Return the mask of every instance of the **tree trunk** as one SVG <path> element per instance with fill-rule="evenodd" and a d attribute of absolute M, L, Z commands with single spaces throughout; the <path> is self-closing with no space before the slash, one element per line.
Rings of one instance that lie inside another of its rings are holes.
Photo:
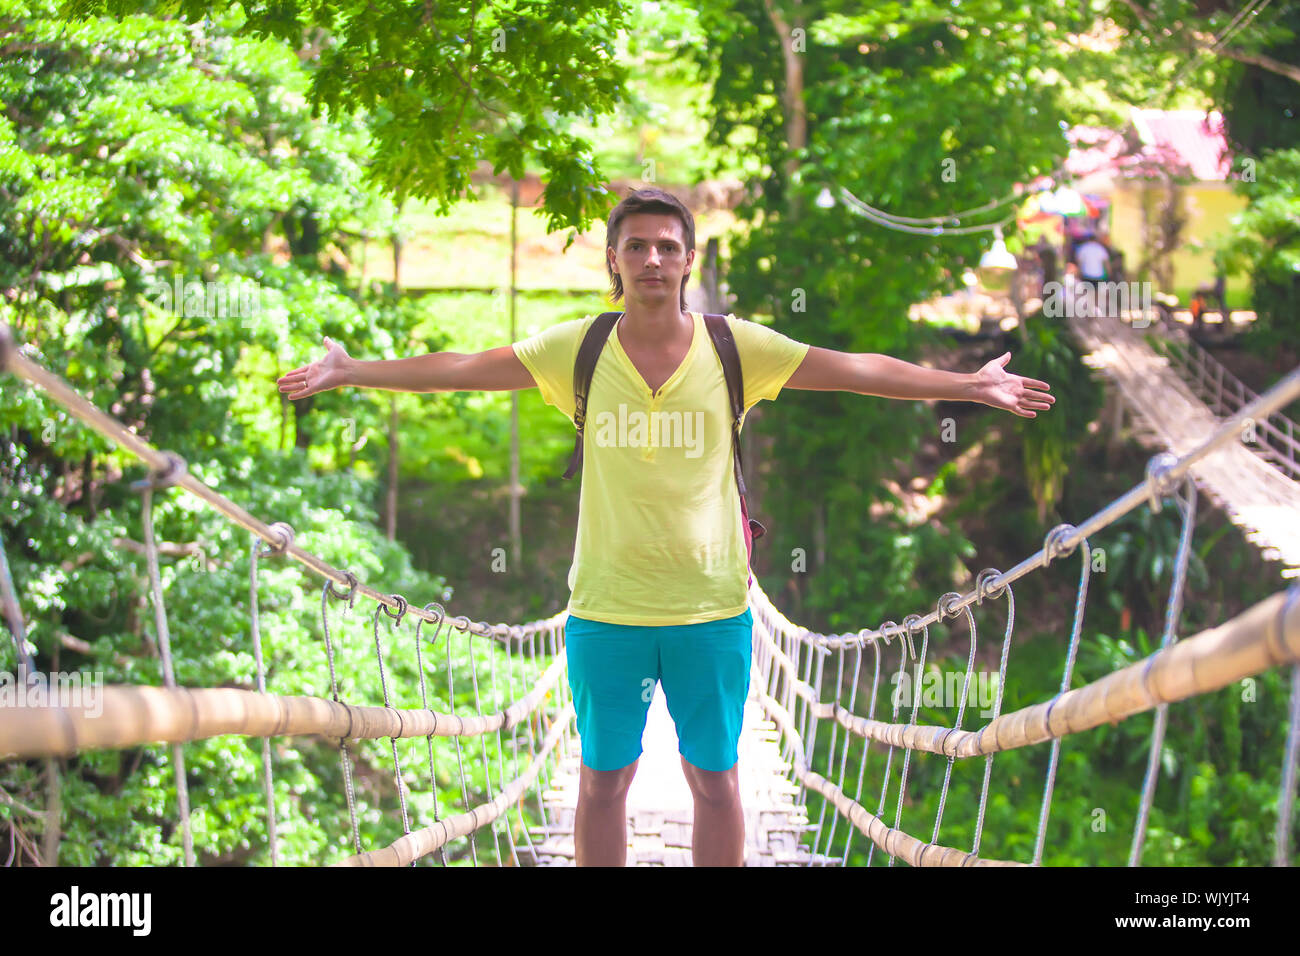
<path fill-rule="evenodd" d="M 403 204 L 399 203 L 394 214 L 393 228 L 391 234 L 393 261 L 393 278 L 394 290 L 400 295 L 401 282 L 400 269 L 403 243 L 399 227 L 399 221 Z"/>
<path fill-rule="evenodd" d="M 820 501 L 815 504 L 814 543 L 816 568 L 821 569 L 825 564 L 826 528 L 826 510 L 824 502 Z"/>
<path fill-rule="evenodd" d="M 308 424 L 310 412 L 315 402 L 315 395 L 293 402 L 295 429 L 295 448 L 301 449 L 305 451 L 310 447 L 311 430 Z"/>
<path fill-rule="evenodd" d="M 59 760 L 53 757 L 46 757 L 45 764 L 47 781 L 45 829 L 43 834 L 41 856 L 43 866 L 58 866 L 58 858 L 61 839 L 61 782 Z"/>
<path fill-rule="evenodd" d="M 398 466 L 398 419 L 396 393 L 390 393 L 388 484 L 386 499 L 386 538 L 391 541 L 395 540 L 397 512 Z M 402 243 L 398 222 L 403 204 L 399 203 L 395 212 L 392 235 L 393 253 L 394 291 L 397 295 L 401 295 L 400 267 L 401 263 Z"/>
<path fill-rule="evenodd" d="M 388 481 L 387 498 L 387 520 L 386 536 L 389 541 L 395 540 L 397 501 L 398 467 L 398 416 L 395 394 L 390 400 L 389 443 Z"/>
<path fill-rule="evenodd" d="M 807 126 L 803 87 L 803 58 L 806 48 L 806 31 L 802 14 L 800 0 L 792 0 L 795 14 L 789 22 L 776 7 L 776 0 L 764 0 L 765 7 L 779 39 L 785 70 L 785 80 L 782 92 L 782 101 L 787 140 L 787 157 L 784 166 L 787 194 L 787 212 L 793 217 L 797 215 L 799 205 L 793 193 L 794 176 L 798 168 L 797 152 L 805 148 L 807 141 Z"/>
<path fill-rule="evenodd" d="M 520 463 L 519 458 L 519 445 L 518 390 L 511 390 L 511 423 L 509 532 L 511 541 L 511 553 L 512 569 L 518 570 L 522 561 L 522 550 L 520 508 L 521 487 L 519 480 Z M 519 196 L 518 181 L 512 178 L 511 193 L 511 270 L 510 315 L 510 343 L 515 343 L 517 331 L 516 323 L 517 215 Z"/>
<path fill-rule="evenodd" d="M 87 451 L 84 457 L 83 467 L 82 494 L 86 510 L 86 519 L 88 523 L 93 522 L 96 515 L 94 496 L 93 469 L 93 455 L 92 451 Z"/>

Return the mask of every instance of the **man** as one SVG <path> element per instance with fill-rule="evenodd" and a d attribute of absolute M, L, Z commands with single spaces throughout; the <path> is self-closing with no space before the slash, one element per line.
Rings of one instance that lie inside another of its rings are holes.
<path fill-rule="evenodd" d="M 1080 275 L 1083 281 L 1094 283 L 1107 280 L 1109 272 L 1110 249 L 1090 233 L 1083 243 L 1075 248 L 1075 260 L 1078 264 Z"/>
<path fill-rule="evenodd" d="M 737 745 L 749 679 L 753 615 L 748 608 L 747 561 L 731 442 L 731 414 L 722 367 L 700 314 L 685 310 L 685 288 L 695 256 L 694 219 L 687 207 L 660 189 L 634 191 L 614 208 L 608 219 L 606 257 L 614 301 L 625 298 L 625 308 L 597 363 L 588 399 L 577 537 L 569 584 L 566 648 L 582 753 L 575 833 L 577 865 L 624 865 L 626 858 L 626 798 L 641 752 L 641 738 L 654 688 L 660 682 L 678 733 L 683 771 L 694 797 L 693 858 L 695 865 L 744 865 L 744 825 L 738 786 Z M 743 369 L 745 412 L 760 400 L 774 400 L 782 388 L 836 390 L 905 399 L 947 399 L 980 402 L 1031 418 L 1054 402 L 1047 384 L 1006 373 L 1007 353 L 972 374 L 932 370 L 878 354 L 842 353 L 794 341 L 770 328 L 728 317 Z M 295 399 L 341 384 L 418 392 L 539 388 L 543 399 L 574 419 L 573 368 L 580 342 L 595 316 L 563 323 L 523 341 L 472 355 L 437 353 L 394 361 L 357 362 L 327 339 L 328 355 L 281 378 L 279 387 Z"/>

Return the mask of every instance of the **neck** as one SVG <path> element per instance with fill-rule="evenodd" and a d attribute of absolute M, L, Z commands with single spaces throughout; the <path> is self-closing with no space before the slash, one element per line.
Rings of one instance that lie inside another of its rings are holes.
<path fill-rule="evenodd" d="M 636 344 L 661 345 L 677 339 L 692 328 L 693 318 L 689 312 L 681 309 L 677 302 L 649 305 L 630 300 L 626 304 L 625 312 L 619 321 L 622 337 Z"/>

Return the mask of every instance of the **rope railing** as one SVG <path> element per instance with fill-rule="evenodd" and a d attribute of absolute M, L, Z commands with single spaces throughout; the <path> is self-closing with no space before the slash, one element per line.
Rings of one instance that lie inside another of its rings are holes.
<path fill-rule="evenodd" d="M 792 747 L 792 772 L 803 785 L 821 794 L 860 831 L 893 857 L 900 856 L 913 865 L 956 866 L 1017 866 L 1015 862 L 983 859 L 972 853 L 965 853 L 955 848 L 925 843 L 899 829 L 889 827 L 876 815 L 871 814 L 858 802 L 848 797 L 840 786 L 809 769 L 802 742 L 794 730 L 790 714 L 777 701 L 761 692 L 758 696 L 760 704 L 784 734 L 790 739 Z M 927 862 L 926 855 L 929 850 L 934 851 Z"/>
<path fill-rule="evenodd" d="M 526 724 L 551 696 L 558 697 L 567 662 L 561 646 L 556 656 L 527 693 L 496 713 L 465 715 L 434 710 L 352 705 L 333 699 L 268 694 L 259 680 L 259 689 L 116 686 L 101 687 L 96 701 L 43 707 L 24 706 L 0 707 L 0 755 L 12 757 L 71 754 L 93 749 L 117 749 L 149 743 L 179 743 L 227 734 L 256 737 L 319 735 L 344 741 L 387 737 L 393 740 L 420 737 L 484 737 Z M 538 623 L 531 632 L 554 635 L 562 629 L 565 613 Z M 473 818 L 484 826 L 498 820 L 498 814 Z M 503 756 L 497 762 L 498 779 L 504 780 Z M 448 836 L 466 835 L 461 823 Z M 394 741 L 394 764 L 402 786 Z M 484 762 L 485 779 L 491 789 L 491 776 Z M 538 767 L 529 771 L 528 781 L 536 779 Z M 507 831 L 513 855 L 513 836 Z M 274 819 L 272 803 L 267 818 Z M 462 790 L 465 775 L 461 764 Z"/>
<path fill-rule="evenodd" d="M 230 734 L 254 738 L 313 735 L 351 740 L 428 737 L 477 737 L 523 725 L 563 676 L 566 662 L 562 652 L 530 692 L 497 714 L 465 716 L 426 709 L 398 709 L 387 706 L 357 706 L 309 696 L 283 696 L 233 688 L 206 688 L 131 686 L 104 686 L 95 703 L 69 703 L 56 707 L 0 707 L 5 719 L 0 726 L 0 754 L 16 757 L 67 755 L 94 749 L 119 749 L 151 743 L 181 743 Z"/>
<path fill-rule="evenodd" d="M 1219 417 L 1236 414 L 1244 405 L 1258 398 L 1257 394 L 1219 362 L 1183 329 L 1176 329 L 1167 336 L 1151 336 L 1149 340 L 1188 387 Z M 1244 443 L 1256 454 L 1294 480 L 1300 480 L 1300 428 L 1289 418 L 1276 411 L 1254 422 L 1253 441 Z"/>
<path fill-rule="evenodd" d="M 1132 418 L 1133 436 L 1141 443 L 1182 455 L 1203 443 L 1204 436 L 1218 432 L 1225 407 L 1211 408 L 1189 385 L 1169 356 L 1169 340 L 1150 333 L 1142 334 L 1103 312 L 1090 316 L 1074 315 L 1069 330 L 1083 352 L 1082 361 L 1105 377 L 1115 390 L 1116 427 L 1126 411 Z M 1283 579 L 1300 577 L 1300 484 L 1287 475 L 1285 467 L 1260 441 L 1282 440 L 1270 428 L 1284 434 L 1277 402 L 1264 409 L 1242 390 L 1240 398 L 1244 405 L 1232 404 L 1234 432 L 1240 426 L 1240 441 L 1226 444 L 1196 464 L 1192 471 L 1198 487 L 1258 549 L 1266 561 L 1281 561 Z"/>
<path fill-rule="evenodd" d="M 1006 572 L 993 571 L 987 578 L 977 578 L 977 587 L 963 594 L 946 594 L 937 603 L 935 609 L 922 616 L 910 614 L 901 625 L 889 621 L 876 628 L 835 635 L 821 635 L 796 626 L 782 616 L 783 625 L 802 632 L 807 640 L 824 648 L 833 649 L 901 637 L 911 641 L 916 630 L 951 617 L 989 597 L 997 597 L 1003 589 L 1033 571 L 1045 568 L 1058 557 L 1068 556 L 1090 535 L 1107 527 L 1145 503 L 1158 513 L 1162 499 L 1170 497 L 1194 464 L 1240 436 L 1249 421 L 1257 421 L 1300 397 L 1300 368 L 1296 368 L 1266 393 L 1241 408 L 1200 445 L 1180 457 L 1164 451 L 1149 460 L 1145 480 L 1090 517 L 1081 525 L 1061 524 L 1048 531 L 1042 548 Z"/>
<path fill-rule="evenodd" d="M 822 701 L 816 688 L 799 677 L 794 659 L 779 645 L 792 643 L 795 634 L 773 626 L 779 615 L 760 588 L 754 588 L 756 660 L 768 686 L 778 682 L 785 687 L 784 702 L 768 692 L 757 695 L 765 711 L 785 735 L 792 777 L 804 787 L 818 792 L 877 847 L 914 865 L 991 865 L 1002 863 L 977 856 L 988 782 L 987 766 L 974 847 L 969 854 L 937 844 L 937 830 L 926 845 L 881 820 L 894 748 L 938 754 L 953 759 L 985 756 L 1059 739 L 1231 685 L 1275 667 L 1300 662 L 1300 584 L 1285 592 L 1278 592 L 1225 623 L 1158 650 L 1145 659 L 1078 688 L 1068 690 L 1046 701 L 995 717 L 978 730 L 916 724 L 881 721 L 856 715 L 837 700 Z M 795 709 L 863 738 L 889 745 L 880 808 L 873 814 L 861 805 L 862 772 L 853 798 L 844 789 L 847 746 L 836 771 L 834 739 L 827 752 L 827 774 L 814 773 L 805 754 L 805 733 L 797 732 L 788 701 L 795 700 Z M 1294 742 L 1287 744 L 1288 771 L 1283 774 L 1276 862 L 1288 860 L 1289 819 L 1295 796 Z M 1291 740 L 1295 738 L 1299 693 L 1293 687 Z M 1041 819 L 1034 863 L 1040 862 L 1046 818 Z M 1139 861 L 1143 830 L 1135 832 L 1133 866 Z M 900 642 L 900 671 L 911 661 L 905 643 Z M 899 785 L 899 816 L 906 784 L 906 764 Z M 1150 806 L 1150 776 L 1141 803 L 1142 812 Z M 963 700 L 972 673 L 968 666 L 963 687 Z M 870 694 L 874 705 L 879 664 Z M 810 644 L 805 646 L 821 656 L 827 652 Z M 1152 752 L 1159 753 L 1159 740 L 1154 740 Z M 827 847 L 835 838 L 833 824 Z"/>
<path fill-rule="evenodd" d="M 1220 689 L 1276 666 L 1300 662 L 1300 586 L 1272 595 L 1231 620 L 1155 653 L 1147 658 L 1079 688 L 1073 688 L 1049 700 L 994 718 L 978 731 L 943 726 L 884 722 L 856 715 L 836 701 L 817 701 L 811 687 L 792 675 L 791 663 L 765 628 L 757 640 L 765 646 L 775 662 L 789 677 L 798 697 L 811 702 L 808 709 L 819 718 L 830 719 L 853 734 L 884 744 L 956 758 L 984 756 L 1043 742 L 1111 723 L 1166 704 Z M 767 599 L 760 591 L 754 596 Z"/>
<path fill-rule="evenodd" d="M 1078 526 L 1062 524 L 1048 532 L 1042 549 L 1007 572 L 985 567 L 969 592 L 941 595 L 932 611 L 845 634 L 822 635 L 790 623 L 753 582 L 755 698 L 777 728 L 801 810 L 810 792 L 822 797 L 810 858 L 847 863 L 854 832 L 869 838 L 868 865 L 876 848 L 913 865 L 1026 865 L 979 855 L 994 756 L 1005 751 L 1051 742 L 1031 866 L 1041 864 L 1062 738 L 1150 710 L 1157 711 L 1129 861 L 1140 863 L 1167 705 L 1300 660 L 1300 585 L 1265 600 L 1229 621 L 1182 641 L 1177 639 L 1196 502 L 1189 467 L 1239 435 L 1246 420 L 1257 421 L 1300 396 L 1300 368 L 1242 407 L 1196 448 L 1180 457 L 1166 453 L 1151 458 L 1143 481 Z M 415 608 L 400 594 L 384 594 L 293 543 L 294 530 L 283 522 L 265 524 L 188 474 L 180 456 L 153 449 L 21 353 L 0 325 L 0 367 L 46 390 L 77 418 L 146 461 L 152 469 L 145 483 L 145 553 L 156 563 L 158 551 L 149 515 L 150 491 L 175 484 L 184 488 L 254 535 L 250 572 L 252 641 L 258 689 L 180 687 L 170 678 L 165 609 L 155 563 L 150 575 L 165 687 L 105 687 L 100 716 L 75 707 L 0 708 L 0 755 L 46 756 L 153 742 L 172 743 L 176 777 L 182 779 L 181 744 L 227 733 L 261 739 L 308 734 L 338 741 L 354 852 L 339 865 L 410 865 L 435 853 L 445 866 L 448 842 L 467 836 L 470 858 L 478 865 L 476 833 L 489 827 L 496 861 L 520 859 L 507 811 L 514 804 L 527 841 L 522 800 L 531 788 L 544 821 L 546 777 L 573 739 L 573 702 L 567 697 L 564 614 L 522 625 L 472 623 L 464 615 L 451 620 L 440 603 Z M 1146 659 L 1078 688 L 1070 687 L 1088 594 L 1090 538 L 1145 502 L 1156 512 L 1169 496 L 1180 506 L 1182 529 L 1160 648 Z M 275 695 L 266 686 L 256 601 L 258 557 L 289 556 L 323 578 L 321 618 L 330 697 Z M 1000 714 L 1015 619 L 1014 582 L 1079 549 L 1082 563 L 1060 692 L 1049 700 Z M 909 676 L 918 688 L 930 647 L 929 625 L 961 616 L 967 621 L 970 644 L 953 726 L 918 724 L 920 694 L 905 719 L 896 693 L 889 721 L 876 719 L 877 693 L 892 640 L 899 639 L 896 680 Z M 379 850 L 362 849 L 348 741 L 388 739 L 404 836 Z M 344 602 L 345 620 L 359 595 L 375 600 L 372 634 L 382 705 L 344 701 L 328 612 L 329 598 Z M 973 607 L 1005 596 L 1009 605 L 993 712 L 983 728 L 962 729 L 979 644 Z M 968 851 L 940 842 L 945 806 L 956 760 L 984 756 L 985 764 L 972 848 Z M 913 750 L 947 758 L 928 842 L 911 835 L 902 820 Z M 1293 674 L 1290 729 L 1284 759 L 1274 859 L 1289 861 L 1289 817 L 1295 802 L 1300 679 Z M 433 823 L 415 822 L 397 741 L 426 737 Z M 409 612 L 417 621 L 413 642 L 421 707 L 397 707 L 392 683 L 401 622 Z M 452 739 L 464 812 L 440 816 L 433 738 Z M 464 633 L 475 713 L 457 714 L 452 632 Z M 445 709 L 429 697 L 424 648 L 434 647 L 446 623 Z M 875 811 L 866 809 L 867 764 L 872 742 L 888 746 Z M 473 802 L 460 738 L 480 738 L 477 760 L 488 799 Z M 867 715 L 855 712 L 864 652 L 874 655 Z M 269 748 L 262 760 L 273 861 L 276 820 Z M 490 678 L 481 688 L 474 637 L 488 640 Z M 863 742 L 855 787 L 846 786 L 851 739 Z M 508 697 L 503 698 L 496 674 L 499 655 L 507 665 Z M 848 825 L 842 853 L 833 850 L 839 817 Z M 515 699 L 516 662 L 522 662 L 527 690 Z M 823 690 L 829 656 L 836 655 L 831 695 Z M 387 649 L 379 627 L 381 609 L 392 621 Z M 830 728 L 830 748 L 817 747 L 821 722 Z M 513 775 L 507 780 L 505 730 L 513 752 Z M 896 787 L 893 823 L 886 823 L 886 806 Z M 419 635 L 425 621 L 437 626 L 432 639 Z M 529 752 L 521 769 L 520 728 Z M 824 773 L 812 765 L 824 753 Z M 20 659 L 26 647 L 15 630 Z M 504 824 L 505 851 L 497 827 Z"/>
<path fill-rule="evenodd" d="M 97 702 L 71 703 L 46 694 L 48 706 L 0 705 L 0 758 L 46 756 L 171 742 L 186 866 L 194 863 L 182 744 L 229 733 L 263 740 L 262 764 L 268 838 L 273 865 L 278 863 L 276 811 L 269 740 L 276 736 L 317 735 L 338 741 L 354 851 L 362 853 L 349 741 L 388 738 L 403 830 L 409 838 L 436 829 L 442 836 L 405 862 L 438 850 L 441 863 L 447 864 L 446 841 L 467 836 L 470 857 L 477 866 L 476 830 L 489 826 L 496 862 L 502 863 L 501 827 L 511 862 L 518 866 L 518 849 L 505 812 L 514 804 L 525 840 L 531 840 L 522 797 L 537 782 L 549 787 L 547 762 L 566 747 L 565 733 L 572 734 L 563 635 L 567 612 L 525 624 L 473 623 L 464 615 L 452 619 L 438 602 L 415 608 L 400 594 L 384 594 L 293 543 L 294 529 L 283 521 L 267 525 L 188 473 L 186 462 L 176 453 L 156 449 L 94 406 L 18 349 L 7 327 L 0 324 L 0 371 L 8 371 L 44 390 L 83 423 L 148 463 L 150 475 L 132 487 L 144 492 L 143 533 L 164 687 L 112 686 L 100 688 Z M 249 574 L 251 639 L 258 689 L 182 687 L 176 683 L 152 515 L 152 491 L 180 486 L 253 535 Z M 289 556 L 322 578 L 321 626 L 331 698 L 272 694 L 267 688 L 258 610 L 258 558 Z M 345 603 L 345 621 L 359 595 L 375 599 L 372 633 L 383 706 L 351 704 L 342 699 L 328 609 L 330 596 Z M 398 741 L 425 736 L 434 824 L 413 830 Z M 417 620 L 413 646 L 422 708 L 395 707 L 392 664 L 402 620 L 408 613 Z M 457 780 L 467 813 L 442 819 L 439 812 L 434 738 L 450 738 L 455 744 Z M 424 646 L 434 647 L 447 624 L 444 710 L 431 701 Z M 4 609 L 26 681 L 44 679 L 31 667 L 17 597 L 6 587 Z M 474 808 L 460 738 L 480 738 L 479 770 L 490 801 Z M 456 668 L 466 666 L 473 689 L 474 714 L 456 713 Z M 504 657 L 510 697 L 517 677 L 524 677 L 524 693 L 506 704 L 496 676 L 499 657 Z M 480 689 L 478 641 L 488 640 L 489 686 Z M 466 653 L 453 664 L 451 643 L 456 631 L 466 636 Z M 391 620 L 392 644 L 386 652 L 379 625 L 381 609 Z M 527 768 L 520 769 L 519 727 L 527 727 Z M 507 782 L 505 731 L 510 731 L 514 776 Z M 539 818 L 548 822 L 540 788 L 535 788 Z M 437 627 L 432 638 L 421 638 L 420 629 L 426 621 Z M 495 761 L 489 761 L 488 738 L 493 738 Z M 533 744 L 544 735 L 547 742 L 539 751 Z M 552 659 L 543 671 L 541 657 Z"/>
<path fill-rule="evenodd" d="M 980 865 L 998 863 L 978 856 L 994 754 L 1046 742 L 1051 746 L 1031 864 L 1041 864 L 1062 738 L 1150 710 L 1156 712 L 1129 860 L 1130 865 L 1140 864 L 1169 703 L 1220 689 L 1275 667 L 1300 662 L 1300 585 L 1276 594 L 1225 623 L 1181 642 L 1177 638 L 1196 511 L 1196 488 L 1187 469 L 1238 434 L 1247 418 L 1264 415 L 1300 394 L 1300 368 L 1241 409 L 1195 449 L 1181 458 L 1164 452 L 1149 460 L 1146 480 L 1091 517 L 1080 528 L 1061 524 L 1048 533 L 1043 549 L 1007 573 L 984 568 L 970 593 L 945 593 L 929 615 L 914 614 L 851 634 L 824 636 L 791 623 L 756 584 L 750 589 L 755 621 L 754 654 L 763 689 L 757 694 L 764 711 L 783 732 L 783 756 L 804 797 L 809 789 L 824 797 L 813 840 L 820 843 L 828 805 L 835 807 L 825 845 L 830 851 L 839 815 L 872 840 L 867 864 L 876 848 L 915 865 Z M 1155 511 L 1171 494 L 1180 508 L 1181 530 L 1160 649 L 1145 659 L 1078 688 L 1070 687 L 1079 642 L 1092 564 L 1088 538 L 1146 500 Z M 1012 582 L 1081 545 L 1081 570 L 1060 692 L 1049 700 L 1001 715 L 1002 695 L 1015 616 Z M 900 637 L 896 681 L 908 678 L 908 662 L 915 662 L 913 686 L 919 688 L 930 643 L 929 624 L 960 615 L 968 622 L 970 643 L 953 726 L 918 724 L 919 691 L 909 720 L 899 721 L 900 699 L 895 692 L 891 720 L 875 718 L 883 654 Z M 971 606 L 1006 595 L 1008 612 L 992 717 L 980 730 L 961 729 L 976 660 L 977 630 Z M 940 845 L 939 837 L 954 761 L 979 755 L 987 758 L 971 852 Z M 912 751 L 936 754 L 948 758 L 929 843 L 912 838 L 901 826 Z M 1292 726 L 1284 762 L 1274 861 L 1283 866 L 1289 859 L 1290 808 L 1295 802 L 1296 721 L 1300 719 L 1300 678 L 1293 678 Z M 861 804 L 870 742 L 888 745 L 878 805 L 873 814 Z M 864 650 L 874 654 L 868 715 L 854 713 Z M 815 773 L 805 752 L 816 742 L 818 721 L 830 722 L 825 774 Z M 845 790 L 850 735 L 865 741 L 853 797 Z M 892 787 L 895 748 L 903 751 L 894 826 L 884 823 L 885 801 Z M 834 688 L 828 701 L 821 686 L 827 656 L 837 654 Z M 846 653 L 854 653 L 848 707 L 842 706 Z M 845 734 L 837 760 L 836 739 L 841 729 Z M 851 834 L 840 858 L 847 862 Z"/>
<path fill-rule="evenodd" d="M 10 327 L 0 322 L 0 372 L 8 372 L 44 390 L 79 421 L 144 461 L 159 483 L 180 487 L 194 495 L 234 523 L 254 533 L 272 548 L 271 554 L 288 556 L 337 585 L 350 588 L 351 597 L 363 596 L 398 612 L 401 606 L 397 596 L 381 592 L 355 579 L 351 572 L 336 568 L 316 555 L 295 545 L 293 528 L 282 522 L 268 525 L 187 472 L 187 464 L 181 456 L 154 447 L 85 399 L 58 377 L 25 355 L 22 346 L 15 342 Z M 503 636 L 507 627 L 519 628 L 509 636 L 527 635 L 537 624 L 493 625 L 482 622 L 475 623 L 462 616 L 453 621 L 453 627 L 488 636 Z M 408 613 L 431 624 L 438 624 L 439 618 L 426 608 L 409 607 Z"/>
<path fill-rule="evenodd" d="M 399 866 L 408 865 L 442 847 L 451 839 L 469 834 L 503 815 L 510 804 L 518 801 L 526 790 L 536 782 L 539 772 L 549 756 L 555 751 L 575 715 L 574 707 L 570 703 L 552 725 L 536 754 L 530 761 L 526 771 L 514 780 L 494 799 L 465 813 L 411 833 L 382 849 L 358 854 L 339 862 L 334 866 Z"/>

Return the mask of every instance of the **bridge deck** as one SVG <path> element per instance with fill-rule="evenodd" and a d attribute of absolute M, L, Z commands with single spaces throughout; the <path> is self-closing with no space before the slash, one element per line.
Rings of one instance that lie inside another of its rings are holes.
<path fill-rule="evenodd" d="M 1117 318 L 1106 316 L 1073 317 L 1070 325 L 1081 344 L 1090 351 L 1083 360 L 1112 380 L 1135 421 L 1137 438 L 1148 446 L 1183 455 L 1200 445 L 1221 422 L 1169 364 L 1145 342 L 1143 335 Z M 1300 485 L 1255 454 L 1242 441 L 1232 442 L 1193 465 L 1190 471 L 1198 487 L 1244 531 L 1246 538 L 1260 548 L 1265 559 L 1283 562 L 1283 578 L 1300 577 Z"/>
<path fill-rule="evenodd" d="M 642 740 L 644 752 L 628 795 L 628 866 L 692 866 L 693 800 L 681 767 L 677 735 L 660 685 L 656 686 Z M 815 860 L 800 839 L 810 826 L 804 810 L 793 801 L 799 789 L 784 776 L 789 767 L 781 760 L 777 731 L 772 723 L 763 719 L 761 708 L 750 691 L 739 748 L 739 782 L 746 823 L 746 866 L 826 865 L 829 861 L 819 855 Z M 574 866 L 574 818 L 576 810 L 580 757 L 579 743 L 575 734 L 568 758 L 562 758 L 551 779 L 551 789 L 543 793 L 551 826 L 533 835 L 537 854 L 524 854 L 525 846 L 519 846 L 521 865 Z M 757 687 L 757 674 L 750 684 Z"/>

